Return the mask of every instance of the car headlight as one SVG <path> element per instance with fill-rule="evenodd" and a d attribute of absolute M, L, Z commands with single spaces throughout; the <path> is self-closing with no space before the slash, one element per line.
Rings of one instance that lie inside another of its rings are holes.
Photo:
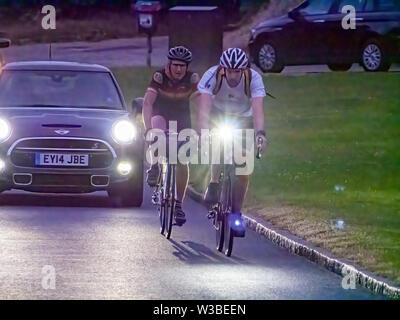
<path fill-rule="evenodd" d="M 135 127 L 130 121 L 126 120 L 120 120 L 116 122 L 115 122 L 112 128 L 112 136 L 114 140 L 118 143 L 123 144 L 128 144 L 132 142 L 135 138 L 137 133 Z"/>
<path fill-rule="evenodd" d="M 4 141 L 5 140 L 10 136 L 11 132 L 11 128 L 7 121 L 3 119 L 0 118 L 0 142 Z"/>

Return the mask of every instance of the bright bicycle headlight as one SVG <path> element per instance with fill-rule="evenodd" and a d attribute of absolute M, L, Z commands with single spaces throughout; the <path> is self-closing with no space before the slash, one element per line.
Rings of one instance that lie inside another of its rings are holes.
<path fill-rule="evenodd" d="M 219 138 L 224 139 L 231 139 L 233 136 L 234 131 L 234 127 L 230 125 L 226 124 L 222 125 L 223 126 L 218 127 L 218 132 Z"/>
<path fill-rule="evenodd" d="M 136 129 L 135 127 L 130 121 L 126 120 L 117 120 L 119 121 L 115 122 L 112 128 L 112 136 L 114 140 L 118 143 L 123 144 L 128 144 L 132 142 L 135 139 L 136 135 Z"/>
<path fill-rule="evenodd" d="M 236 126 L 232 123 L 224 122 L 217 126 L 217 134 L 218 138 L 222 141 L 232 141 L 232 140 L 236 134 Z"/>
<path fill-rule="evenodd" d="M 4 141 L 5 140 L 10 136 L 11 132 L 11 128 L 7 121 L 1 118 L 0 119 L 0 142 Z"/>

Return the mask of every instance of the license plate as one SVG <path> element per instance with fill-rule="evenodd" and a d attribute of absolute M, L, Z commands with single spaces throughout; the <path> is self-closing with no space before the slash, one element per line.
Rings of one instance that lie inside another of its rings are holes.
<path fill-rule="evenodd" d="M 41 166 L 88 166 L 88 154 L 71 154 L 49 153 L 36 153 L 35 160 L 35 164 Z"/>

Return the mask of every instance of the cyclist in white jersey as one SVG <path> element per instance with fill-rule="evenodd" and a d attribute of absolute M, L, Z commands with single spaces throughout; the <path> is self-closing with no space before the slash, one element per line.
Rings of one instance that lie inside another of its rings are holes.
<path fill-rule="evenodd" d="M 220 64 L 207 70 L 199 82 L 198 89 L 201 94 L 198 118 L 198 131 L 200 134 L 201 129 L 209 129 L 216 122 L 220 119 L 232 119 L 240 129 L 254 129 L 256 141 L 262 140 L 261 151 L 262 153 L 266 146 L 266 135 L 264 129 L 264 123 L 263 100 L 266 95 L 265 89 L 261 75 L 249 67 L 248 59 L 244 51 L 238 48 L 231 48 L 223 52 L 220 60 Z M 237 228 L 239 232 L 244 232 L 245 228 L 241 216 L 242 205 L 244 200 L 248 185 L 249 175 L 237 175 L 234 182 L 233 193 L 232 213 L 242 222 Z M 206 192 L 205 199 L 209 204 L 218 203 L 218 184 L 221 170 L 221 166 L 217 165 L 211 165 L 211 180 Z"/>

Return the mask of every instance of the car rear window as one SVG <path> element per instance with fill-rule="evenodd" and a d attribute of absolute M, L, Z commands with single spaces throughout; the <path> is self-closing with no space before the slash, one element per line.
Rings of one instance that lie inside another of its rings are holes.
<path fill-rule="evenodd" d="M 108 72 L 63 71 L 52 70 L 4 70 L 0 75 L 0 107 L 37 106 L 91 108 L 118 109 L 122 109 L 123 107 L 119 94 L 113 79 Z"/>
<path fill-rule="evenodd" d="M 329 11 L 332 6 L 332 0 L 309 0 L 302 5 L 300 6 L 299 10 L 302 15 L 310 15 L 325 14 L 329 13 Z"/>

